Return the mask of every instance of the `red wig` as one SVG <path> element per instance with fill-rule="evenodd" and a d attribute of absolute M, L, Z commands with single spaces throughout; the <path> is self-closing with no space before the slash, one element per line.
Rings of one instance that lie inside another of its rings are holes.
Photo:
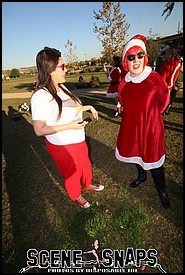
<path fill-rule="evenodd" d="M 129 48 L 127 52 L 125 53 L 124 58 L 122 62 L 122 65 L 125 71 L 126 69 L 127 73 L 129 71 L 128 68 L 128 64 L 127 55 L 132 54 L 136 54 L 140 52 L 141 52 L 145 51 L 139 46 L 134 46 L 130 48 Z M 144 67 L 146 66 L 148 62 L 148 58 L 147 53 L 145 53 L 144 58 Z"/>

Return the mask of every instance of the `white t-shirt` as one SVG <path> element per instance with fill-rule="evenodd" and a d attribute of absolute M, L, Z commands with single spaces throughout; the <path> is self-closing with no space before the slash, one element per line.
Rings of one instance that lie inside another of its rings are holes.
<path fill-rule="evenodd" d="M 74 101 L 61 89 L 57 94 L 62 100 L 62 111 L 61 115 L 58 120 L 58 114 L 59 110 L 57 102 L 54 100 L 52 95 L 48 91 L 44 89 L 40 89 L 33 94 L 31 98 L 32 120 L 46 121 L 46 125 L 50 126 L 57 125 L 61 125 L 69 123 L 75 120 L 82 119 L 82 113 L 83 115 L 82 107 L 79 103 Z M 79 143 L 85 140 L 85 133 L 84 128 L 79 130 L 73 129 L 60 131 L 60 132 L 48 135 L 46 135 L 47 140 L 51 143 L 57 145 L 65 145 Z M 67 89 L 63 84 L 62 86 L 66 91 Z"/>

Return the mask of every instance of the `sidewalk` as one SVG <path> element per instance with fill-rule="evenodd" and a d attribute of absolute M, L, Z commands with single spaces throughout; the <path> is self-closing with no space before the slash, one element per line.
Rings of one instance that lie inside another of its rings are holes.
<path fill-rule="evenodd" d="M 19 98 L 30 98 L 32 94 L 31 92 L 26 92 L 24 93 L 3 93 L 2 95 L 2 99 L 6 99 Z"/>
<path fill-rule="evenodd" d="M 86 94 L 106 94 L 107 88 L 99 88 L 91 89 L 93 88 L 89 88 L 87 89 L 83 89 L 71 90 L 71 91 L 73 94 L 78 96 Z M 32 92 L 26 92 L 24 93 L 3 93 L 2 95 L 2 99 L 20 98 L 31 98 Z"/>

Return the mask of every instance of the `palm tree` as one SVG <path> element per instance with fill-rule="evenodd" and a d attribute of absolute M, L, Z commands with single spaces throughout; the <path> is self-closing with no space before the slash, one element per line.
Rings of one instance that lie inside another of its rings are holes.
<path fill-rule="evenodd" d="M 174 8 L 175 2 L 166 2 L 168 3 L 164 6 L 166 7 L 163 12 L 162 15 L 162 16 L 167 12 L 168 12 L 164 20 L 168 19 L 167 18 L 171 13 Z"/>

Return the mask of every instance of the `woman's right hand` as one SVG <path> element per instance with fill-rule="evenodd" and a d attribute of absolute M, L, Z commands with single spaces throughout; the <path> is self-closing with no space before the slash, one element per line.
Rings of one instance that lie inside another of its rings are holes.
<path fill-rule="evenodd" d="M 69 123 L 69 128 L 72 129 L 77 129 L 75 130 L 83 129 L 84 128 L 87 123 L 88 125 L 88 122 L 84 121 L 81 119 L 77 120 L 75 120 Z"/>

